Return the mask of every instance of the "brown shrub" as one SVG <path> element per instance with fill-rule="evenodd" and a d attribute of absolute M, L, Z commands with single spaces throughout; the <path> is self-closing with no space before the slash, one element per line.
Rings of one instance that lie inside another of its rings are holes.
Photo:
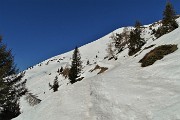
<path fill-rule="evenodd" d="M 145 55 L 139 62 L 142 63 L 141 66 L 144 67 L 151 65 L 155 63 L 155 61 L 160 60 L 166 55 L 167 55 L 171 53 L 172 53 L 178 49 L 177 45 L 163 45 L 159 46 L 155 48 Z"/>
<path fill-rule="evenodd" d="M 96 74 L 100 74 L 106 71 L 107 70 L 109 69 L 106 67 L 101 67 L 98 65 L 96 65 L 94 69 L 90 70 L 90 72 L 92 72 L 98 69 L 100 69 L 100 71 Z"/>
<path fill-rule="evenodd" d="M 66 68 L 68 67 L 64 68 L 64 70 L 59 74 L 62 74 L 66 79 L 68 77 L 70 70 L 70 68 Z"/>
<path fill-rule="evenodd" d="M 97 74 L 100 74 L 106 71 L 107 70 L 109 69 L 106 67 L 101 67 L 100 73 L 99 71 Z"/>

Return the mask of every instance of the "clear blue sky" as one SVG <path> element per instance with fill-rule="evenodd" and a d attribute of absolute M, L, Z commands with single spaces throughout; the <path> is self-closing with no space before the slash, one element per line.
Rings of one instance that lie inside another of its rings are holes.
<path fill-rule="evenodd" d="M 167 0 L 0 0 L 0 33 L 3 37 L 4 43 L 7 43 L 8 48 L 12 48 L 13 53 L 15 56 L 15 61 L 20 70 L 26 69 L 28 67 L 38 63 L 46 59 L 54 56 L 68 51 L 74 49 L 76 45 L 80 46 L 95 40 L 120 27 L 125 26 L 132 26 L 137 19 L 143 23 L 141 24 L 148 24 L 156 21 L 162 19 L 162 11 L 164 10 L 165 4 Z M 180 14 L 180 0 L 170 0 L 174 6 L 177 14 Z"/>

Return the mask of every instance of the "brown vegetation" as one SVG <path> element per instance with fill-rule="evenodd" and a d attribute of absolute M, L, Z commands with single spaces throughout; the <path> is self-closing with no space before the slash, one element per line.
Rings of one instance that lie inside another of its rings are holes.
<path fill-rule="evenodd" d="M 139 62 L 142 63 L 141 66 L 144 67 L 151 65 L 155 63 L 155 61 L 160 60 L 166 55 L 167 55 L 171 53 L 172 53 L 178 49 L 177 45 L 163 45 L 159 46 L 155 48 L 145 55 Z"/>
<path fill-rule="evenodd" d="M 70 68 L 66 68 L 68 67 L 64 68 L 64 70 L 59 74 L 62 74 L 66 79 L 68 77 L 70 70 Z"/>
<path fill-rule="evenodd" d="M 94 69 L 90 70 L 90 72 L 92 72 L 98 69 L 100 69 L 100 71 L 96 74 L 100 74 L 106 71 L 107 70 L 109 69 L 106 67 L 101 67 L 98 65 L 96 65 Z"/>

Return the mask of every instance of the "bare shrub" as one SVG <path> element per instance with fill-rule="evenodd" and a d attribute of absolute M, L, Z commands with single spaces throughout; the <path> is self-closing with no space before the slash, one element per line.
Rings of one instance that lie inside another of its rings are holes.
<path fill-rule="evenodd" d="M 96 65 L 94 69 L 90 70 L 90 72 L 92 72 L 98 69 L 101 70 L 96 74 L 100 74 L 106 71 L 107 70 L 109 69 L 106 67 L 102 67 L 98 65 Z"/>
<path fill-rule="evenodd" d="M 69 74 L 70 70 L 71 69 L 67 67 L 65 68 L 64 69 L 61 73 L 65 78 L 67 78 Z"/>
<path fill-rule="evenodd" d="M 33 93 L 27 93 L 25 98 L 31 107 L 32 106 L 33 106 L 38 104 L 42 101 L 36 97 L 38 96 L 31 94 Z"/>

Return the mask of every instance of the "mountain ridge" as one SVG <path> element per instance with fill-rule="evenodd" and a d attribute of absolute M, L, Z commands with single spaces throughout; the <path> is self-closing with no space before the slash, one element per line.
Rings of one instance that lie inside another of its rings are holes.
<path fill-rule="evenodd" d="M 173 53 L 166 56 L 161 60 L 150 66 L 143 68 L 140 65 L 139 60 L 143 58 L 145 54 L 159 45 L 170 44 L 177 44 L 179 49 L 180 42 L 180 27 L 169 33 L 155 40 L 153 35 L 151 34 L 152 30 L 148 29 L 151 25 L 146 25 L 142 34 L 146 41 L 146 43 L 140 52 L 133 56 L 128 56 L 128 48 L 125 49 L 117 55 L 118 60 L 112 60 L 104 59 L 107 55 L 106 51 L 108 42 L 112 41 L 110 37 L 114 33 L 122 33 L 123 28 L 118 29 L 97 40 L 79 48 L 82 58 L 84 68 L 81 76 L 85 78 L 73 85 L 69 84 L 69 80 L 65 78 L 56 71 L 61 67 L 65 68 L 70 66 L 71 62 L 72 51 L 51 58 L 44 61 L 25 71 L 26 73 L 24 79 L 27 79 L 27 87 L 30 92 L 37 95 L 40 100 L 41 98 L 41 103 L 35 106 L 30 106 L 25 99 L 25 96 L 21 98 L 20 102 L 22 114 L 12 120 L 42 120 L 46 119 L 55 120 L 59 119 L 68 120 L 117 120 L 121 119 L 126 120 L 134 119 L 143 120 L 157 120 L 161 119 L 165 120 L 172 119 L 170 120 L 180 119 L 179 113 L 180 111 L 180 95 L 178 94 L 180 91 L 180 71 L 180 63 L 178 63 L 180 55 L 180 50 L 178 50 Z M 60 86 L 58 91 L 54 93 L 49 89 L 48 83 L 52 83 L 56 75 L 58 79 Z M 101 74 L 96 75 L 99 71 L 98 69 L 90 72 L 97 65 L 108 68 L 108 70 Z M 153 47 L 143 50 L 146 46 L 147 47 L 153 44 L 156 44 Z M 91 65 L 85 65 L 89 59 Z M 176 20 L 180 25 L 180 17 Z M 159 27 L 156 24 L 152 29 Z M 128 27 L 129 29 L 133 29 L 132 27 Z"/>

